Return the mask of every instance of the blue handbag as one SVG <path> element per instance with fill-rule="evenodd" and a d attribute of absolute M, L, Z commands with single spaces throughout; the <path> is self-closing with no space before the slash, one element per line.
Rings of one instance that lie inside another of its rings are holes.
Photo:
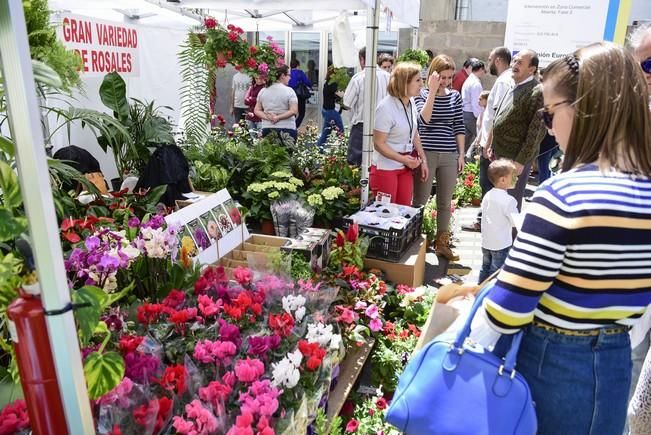
<path fill-rule="evenodd" d="M 429 343 L 410 360 L 399 380 L 398 386 L 386 415 L 386 421 L 408 435 L 429 434 L 505 435 L 509 434 L 532 435 L 536 433 L 537 421 L 529 387 L 522 375 L 515 371 L 516 358 L 522 338 L 522 331 L 516 334 L 504 360 L 476 344 L 465 340 L 469 335 L 472 320 L 490 288 L 486 288 L 478 296 L 462 329 L 453 342 L 445 341 L 441 335 Z"/>

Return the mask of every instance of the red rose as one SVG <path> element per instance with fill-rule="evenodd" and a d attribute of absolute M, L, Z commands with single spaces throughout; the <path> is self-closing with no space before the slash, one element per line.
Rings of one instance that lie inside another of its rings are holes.
<path fill-rule="evenodd" d="M 237 42 L 238 38 L 239 40 L 239 35 L 236 33 L 232 31 L 228 33 L 228 39 L 232 42 Z"/>
<path fill-rule="evenodd" d="M 256 54 L 257 52 L 257 48 L 254 46 L 250 46 L 250 48 L 249 49 L 251 54 Z"/>
<path fill-rule="evenodd" d="M 212 29 L 216 27 L 217 25 L 217 20 L 212 17 L 206 17 L 204 20 L 204 26 L 208 29 Z"/>
<path fill-rule="evenodd" d="M 254 58 L 249 58 L 247 61 L 247 66 L 252 69 L 255 69 L 257 67 L 257 63 Z"/>

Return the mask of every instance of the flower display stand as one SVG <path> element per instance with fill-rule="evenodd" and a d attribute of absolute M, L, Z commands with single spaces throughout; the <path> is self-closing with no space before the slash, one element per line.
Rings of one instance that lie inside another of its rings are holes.
<path fill-rule="evenodd" d="M 361 347 L 349 349 L 345 358 L 340 365 L 340 375 L 336 386 L 329 396 L 327 406 L 327 414 L 328 424 L 331 424 L 333 418 L 338 415 L 362 370 L 375 342 L 375 339 L 368 339 Z"/>

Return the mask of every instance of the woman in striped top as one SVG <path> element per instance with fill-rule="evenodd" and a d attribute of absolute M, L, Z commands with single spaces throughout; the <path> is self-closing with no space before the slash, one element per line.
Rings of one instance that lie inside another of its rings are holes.
<path fill-rule="evenodd" d="M 484 303 L 488 321 L 499 332 L 510 334 L 524 328 L 525 332 L 518 358 L 518 368 L 530 384 L 538 415 L 540 434 L 621 434 L 624 427 L 631 372 L 630 342 L 627 330 L 644 312 L 651 299 L 651 126 L 647 105 L 648 91 L 641 71 L 630 54 L 620 47 L 609 43 L 596 43 L 551 63 L 544 74 L 544 120 L 565 154 L 562 174 L 546 181 L 535 193 L 521 229 L 496 283 Z"/>
<path fill-rule="evenodd" d="M 438 55 L 432 61 L 429 68 L 428 89 L 423 89 L 415 101 L 419 116 L 418 131 L 430 170 L 427 178 L 423 181 L 415 173 L 414 180 L 414 205 L 425 205 L 430 198 L 434 179 L 436 177 L 437 224 L 436 253 L 450 260 L 459 260 L 449 247 L 449 228 L 451 216 L 450 206 L 458 172 L 463 169 L 464 162 L 465 130 L 463 119 L 462 100 L 458 91 L 449 89 L 456 65 L 448 55 Z"/>

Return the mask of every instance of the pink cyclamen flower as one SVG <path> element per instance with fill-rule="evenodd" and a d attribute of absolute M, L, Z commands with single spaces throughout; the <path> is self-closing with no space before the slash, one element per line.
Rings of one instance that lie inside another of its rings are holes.
<path fill-rule="evenodd" d="M 105 406 L 117 404 L 121 408 L 127 408 L 130 402 L 129 397 L 134 384 L 130 378 L 124 377 L 122 381 L 115 388 L 104 395 L 98 399 L 96 403 L 102 406 Z"/>
<path fill-rule="evenodd" d="M 252 279 L 252 275 L 251 271 L 247 268 L 239 266 L 233 270 L 232 274 L 234 279 L 241 285 L 245 285 L 250 284 Z"/>
<path fill-rule="evenodd" d="M 374 332 L 378 332 L 382 330 L 383 325 L 381 320 L 376 318 L 377 319 L 372 319 L 369 324 L 369 328 Z"/>
<path fill-rule="evenodd" d="M 237 361 L 234 368 L 237 379 L 241 382 L 248 383 L 253 382 L 260 378 L 264 373 L 265 369 L 264 365 L 260 360 L 247 358 L 246 359 Z"/>

